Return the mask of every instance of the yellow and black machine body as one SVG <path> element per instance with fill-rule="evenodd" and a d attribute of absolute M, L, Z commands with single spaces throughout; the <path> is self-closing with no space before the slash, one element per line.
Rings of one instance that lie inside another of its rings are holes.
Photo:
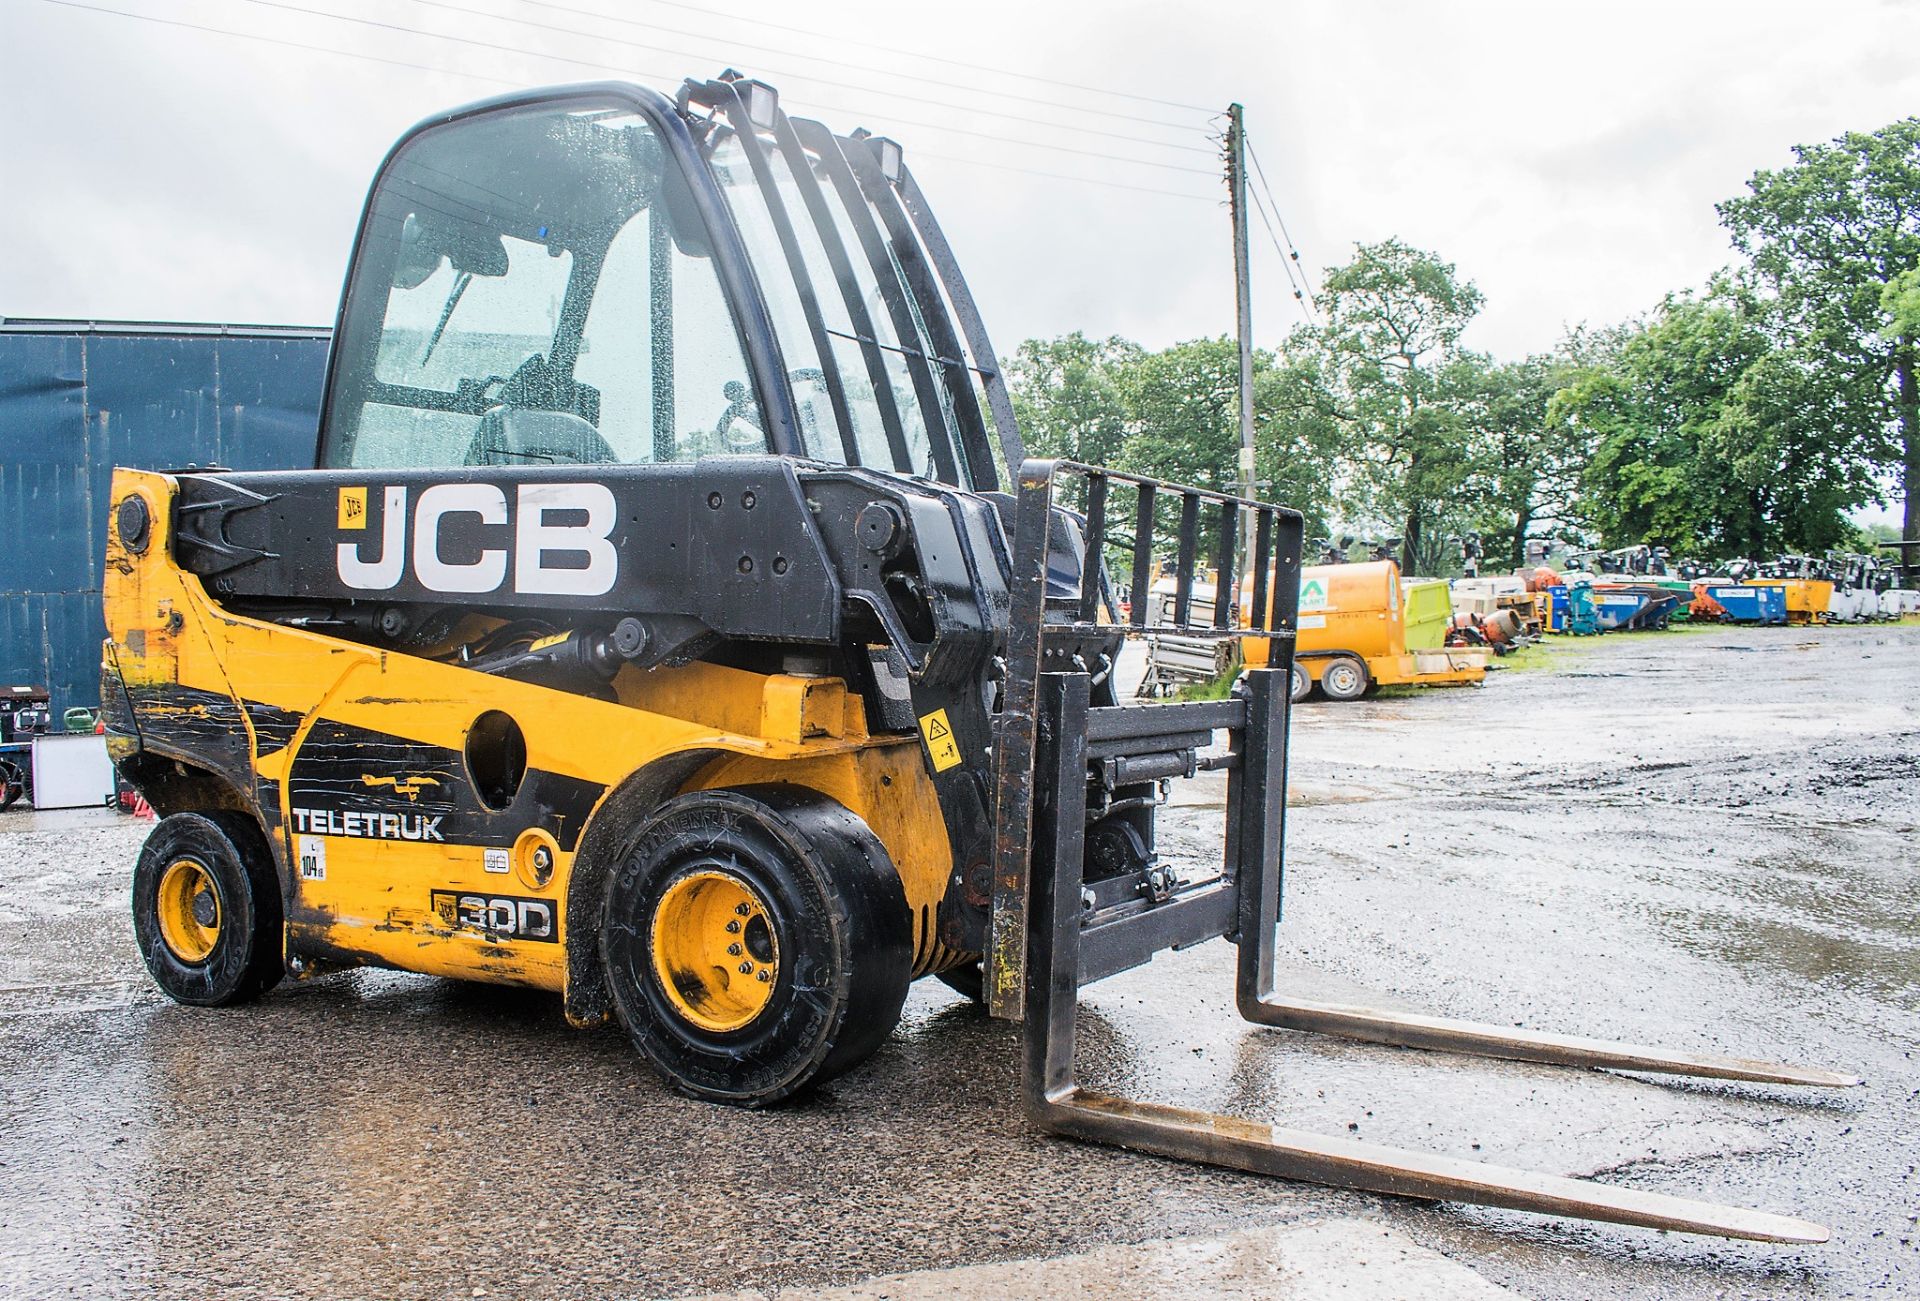
<path fill-rule="evenodd" d="M 1072 463 L 1027 459 L 982 317 L 897 143 L 788 116 L 771 87 L 730 74 L 665 95 L 602 83 L 504 97 L 428 120 L 397 144 L 373 184 L 342 299 L 313 467 L 277 472 L 117 472 L 109 515 L 103 684 L 109 745 L 120 770 L 163 815 L 133 871 L 135 931 L 152 976 L 176 1000 L 217 1006 L 256 997 L 281 980 L 367 965 L 554 990 L 577 1025 L 616 1018 L 670 1085 L 700 1099 L 768 1106 L 861 1063 L 894 1027 L 911 980 L 935 974 L 1026 1028 L 1028 1113 L 1047 1130 L 1151 1152 L 1363 1188 L 1744 1237 L 1813 1241 L 1825 1231 L 1796 1220 L 1276 1130 L 1243 1121 L 1087 1094 L 1073 1078 L 1073 1012 L 1081 985 L 1222 936 L 1239 947 L 1239 1010 L 1254 1022 L 1394 1043 L 1577 1064 L 1805 1084 L 1847 1083 L 1835 1074 L 1282 1000 L 1275 993 L 1288 702 L 1302 518 L 1290 509 Z M 1123 706 L 1113 676 L 1127 636 L 1170 633 L 1271 639 L 1272 659 L 1222 701 Z M 1211 865 L 1162 858 L 1154 823 L 1170 782 L 1224 768 L 1228 794 L 1222 853 Z M 1170 556 L 1178 587 L 1169 622 L 1117 617 L 1109 569 L 1131 568 L 1136 592 Z M 1195 623 L 1192 585 L 1201 566 L 1248 580 L 1265 625 L 1242 629 L 1229 600 Z"/>

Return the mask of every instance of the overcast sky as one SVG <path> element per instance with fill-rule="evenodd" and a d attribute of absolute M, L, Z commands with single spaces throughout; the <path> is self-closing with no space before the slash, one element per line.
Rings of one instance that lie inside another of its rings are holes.
<path fill-rule="evenodd" d="M 1790 145 L 1878 127 L 1920 109 L 1920 6 L 1893 3 L 1407 4 L 969 0 L 966 5 L 738 0 L 723 11 L 670 0 L 73 0 L 0 0 L 0 315 L 330 323 L 359 206 L 379 157 L 402 129 L 431 111 L 510 88 L 626 74 L 661 88 L 731 65 L 775 83 L 789 103 L 844 130 L 860 124 L 901 139 L 965 266 L 999 347 L 1075 329 L 1162 344 L 1232 329 L 1229 237 L 1207 111 L 1241 100 L 1279 210 L 1315 282 L 1358 242 L 1397 236 L 1450 258 L 1488 297 L 1467 342 L 1506 358 L 1549 348 L 1569 324 L 1618 322 L 1703 279 L 1731 258 L 1712 208 L 1757 169 L 1788 163 Z M 1299 316 L 1270 245 L 1256 256 L 1256 336 L 1270 347 Z M 235 37 L 230 31 L 445 70 L 432 71 Z M 197 30 L 100 12 L 106 8 L 219 30 Z M 1070 88 L 1121 90 L 1170 104 Z"/>

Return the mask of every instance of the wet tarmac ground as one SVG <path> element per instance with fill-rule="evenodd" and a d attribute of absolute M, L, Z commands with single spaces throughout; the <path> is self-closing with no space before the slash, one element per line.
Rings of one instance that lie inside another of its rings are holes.
<path fill-rule="evenodd" d="M 1244 1026 L 1233 1013 L 1231 947 L 1217 942 L 1094 986 L 1083 994 L 1082 1066 L 1092 1087 L 1355 1137 L 1800 1215 L 1833 1227 L 1822 1248 L 1743 1244 L 1330 1191 L 1035 1136 L 1016 1108 L 1017 1030 L 983 1018 L 935 981 L 916 986 L 900 1029 L 867 1065 L 795 1107 L 750 1114 L 680 1099 L 655 1080 L 618 1032 L 567 1029 L 555 998 L 373 971 L 284 985 L 257 1005 L 217 1012 L 172 1006 L 145 981 L 125 909 L 131 862 L 149 825 L 96 813 L 0 814 L 0 1292 L 21 1296 L 658 1296 L 816 1284 L 1328 1219 L 1373 1221 L 1527 1296 L 1810 1297 L 1920 1294 L 1920 918 L 1920 628 L 1724 630 L 1597 640 L 1557 652 L 1551 670 L 1499 673 L 1487 686 L 1296 711 L 1282 985 L 1315 996 L 1856 1070 L 1868 1083 L 1842 1094 L 1583 1072 L 1367 1046 Z M 1166 849 L 1217 855 L 1222 785 L 1190 784 L 1166 832 Z"/>

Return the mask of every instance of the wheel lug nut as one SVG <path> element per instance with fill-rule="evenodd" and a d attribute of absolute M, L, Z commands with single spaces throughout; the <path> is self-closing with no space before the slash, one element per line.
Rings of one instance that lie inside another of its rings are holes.
<path fill-rule="evenodd" d="M 748 904 L 744 902 L 736 905 L 735 911 L 739 916 L 744 917 L 748 916 L 751 910 Z"/>
<path fill-rule="evenodd" d="M 766 969 L 761 969 L 757 974 L 757 979 L 763 983 L 770 983 L 772 978 L 771 972 Z"/>
<path fill-rule="evenodd" d="M 743 953 L 742 947 L 739 943 L 735 943 L 728 946 L 727 952 L 731 955 L 737 957 Z"/>
<path fill-rule="evenodd" d="M 739 971 L 743 974 L 750 974 L 754 971 L 753 964 L 749 961 L 743 961 L 739 967 Z"/>
<path fill-rule="evenodd" d="M 741 922 L 737 920 L 731 920 L 727 923 L 725 928 L 728 933 L 737 933 L 741 931 L 742 927 Z"/>

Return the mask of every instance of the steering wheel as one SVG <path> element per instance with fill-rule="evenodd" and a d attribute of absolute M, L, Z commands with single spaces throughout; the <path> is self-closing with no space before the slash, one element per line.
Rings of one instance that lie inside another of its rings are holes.
<path fill-rule="evenodd" d="M 736 453 L 751 452 L 765 447 L 765 435 L 759 424 L 761 418 L 758 405 L 747 386 L 738 379 L 725 383 L 723 394 L 728 400 L 728 404 L 714 426 L 714 432 L 728 451 Z M 751 433 L 743 437 L 737 434 L 734 428 L 736 424 L 744 424 Z"/>
<path fill-rule="evenodd" d="M 758 404 L 745 383 L 734 379 L 725 384 L 723 392 L 729 403 L 714 425 L 714 431 L 729 451 L 736 453 L 765 452 L 767 441 Z M 789 383 L 811 382 L 825 385 L 824 370 L 814 367 L 802 367 L 789 372 Z M 733 431 L 736 424 L 744 425 L 752 432 L 743 438 Z"/>

